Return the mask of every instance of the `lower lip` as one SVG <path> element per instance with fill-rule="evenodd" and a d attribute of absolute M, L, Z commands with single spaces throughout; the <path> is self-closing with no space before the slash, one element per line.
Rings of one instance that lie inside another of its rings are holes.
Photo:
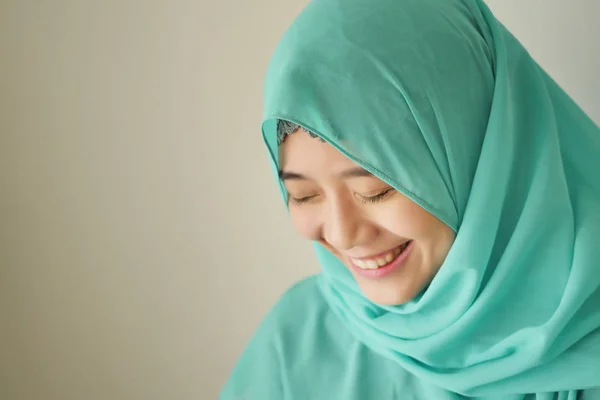
<path fill-rule="evenodd" d="M 376 269 L 363 269 L 356 266 L 350 259 L 350 263 L 355 272 L 359 275 L 363 277 L 374 279 L 381 278 L 392 273 L 400 268 L 408 257 L 413 245 L 413 241 L 411 241 L 401 254 L 397 256 L 394 260 L 387 264 Z"/>

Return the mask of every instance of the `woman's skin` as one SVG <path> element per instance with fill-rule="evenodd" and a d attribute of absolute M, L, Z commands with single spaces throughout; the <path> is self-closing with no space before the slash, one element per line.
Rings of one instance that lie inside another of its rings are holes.
<path fill-rule="evenodd" d="M 328 144 L 312 138 L 304 132 L 298 130 L 292 134 L 288 135 L 280 147 L 280 174 L 289 195 L 289 208 L 294 227 L 305 238 L 319 242 L 343 262 L 352 273 L 365 296 L 375 303 L 385 305 L 396 305 L 408 302 L 420 293 L 431 281 L 443 263 L 455 238 L 454 231 L 414 202 L 362 168 Z M 353 258 L 362 259 L 363 266 L 375 257 L 381 261 L 388 251 L 396 249 L 409 241 L 413 241 L 407 249 L 406 260 L 387 275 L 379 277 L 367 277 L 358 273 Z"/>

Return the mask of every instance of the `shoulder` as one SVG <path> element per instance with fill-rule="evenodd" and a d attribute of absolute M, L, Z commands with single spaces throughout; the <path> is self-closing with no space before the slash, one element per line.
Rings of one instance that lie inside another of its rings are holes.
<path fill-rule="evenodd" d="M 277 350 L 279 354 L 285 352 L 287 357 L 293 356 L 297 350 L 302 349 L 304 342 L 308 346 L 312 345 L 312 340 L 316 337 L 321 341 L 327 340 L 331 332 L 331 328 L 338 330 L 337 318 L 333 314 L 320 289 L 320 275 L 315 275 L 306 278 L 289 287 L 280 297 L 263 320 L 254 335 L 253 340 L 260 340 Z M 335 329 L 330 325 L 334 323 Z M 306 347 L 303 351 L 309 350 Z"/>
<path fill-rule="evenodd" d="M 324 340 L 322 327 L 330 312 L 319 287 L 319 276 L 315 275 L 304 279 L 287 289 L 260 324 L 238 361 L 221 394 L 220 399 L 248 398 L 257 399 L 281 399 L 289 384 L 285 378 L 291 366 L 296 364 L 304 351 L 314 351 L 314 339 Z"/>
<path fill-rule="evenodd" d="M 378 355 L 356 340 L 331 309 L 321 291 L 321 275 L 304 279 L 286 290 L 258 328 L 240 358 L 221 394 L 220 400 L 235 400 L 328 399 L 341 398 L 348 400 L 379 398 L 380 393 L 389 393 L 382 398 L 396 398 L 401 391 L 400 385 L 406 386 L 410 378 L 397 364 Z"/>
<path fill-rule="evenodd" d="M 271 310 L 269 314 L 276 324 L 281 324 L 292 323 L 296 321 L 291 315 L 299 313 L 306 314 L 311 314 L 320 310 L 329 309 L 319 286 L 320 275 L 314 275 L 303 279 L 290 287 L 284 292 Z"/>
<path fill-rule="evenodd" d="M 288 288 L 282 295 L 279 300 L 278 304 L 287 305 L 285 304 L 291 303 L 296 304 L 299 299 L 311 300 L 311 304 L 317 304 L 324 303 L 324 298 L 319 287 L 319 283 L 320 275 L 312 275 L 297 282 Z"/>

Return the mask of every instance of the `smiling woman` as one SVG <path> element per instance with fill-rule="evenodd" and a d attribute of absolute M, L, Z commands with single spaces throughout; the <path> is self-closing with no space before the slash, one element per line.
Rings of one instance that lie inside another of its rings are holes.
<path fill-rule="evenodd" d="M 390 305 L 401 304 L 411 300 L 430 282 L 446 257 L 455 235 L 452 229 L 394 188 L 359 166 L 328 144 L 313 139 L 308 135 L 301 132 L 289 136 L 279 147 L 281 171 L 279 175 L 286 188 L 290 213 L 295 228 L 305 238 L 319 243 L 348 267 L 365 296 L 375 303 Z"/>
<path fill-rule="evenodd" d="M 323 273 L 300 282 L 284 295 L 256 332 L 223 390 L 221 399 L 464 399 L 600 399 L 600 246 L 600 182 L 595 175 L 600 168 L 600 130 L 541 68 L 480 0 L 313 0 L 291 26 L 276 49 L 266 75 L 263 134 L 282 195 L 296 230 L 314 244 Z"/>

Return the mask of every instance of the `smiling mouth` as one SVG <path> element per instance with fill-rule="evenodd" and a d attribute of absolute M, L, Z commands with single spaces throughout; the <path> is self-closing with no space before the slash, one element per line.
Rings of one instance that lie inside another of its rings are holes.
<path fill-rule="evenodd" d="M 358 259 L 349 257 L 350 261 L 358 268 L 364 270 L 375 270 L 382 267 L 386 266 L 390 264 L 394 261 L 401 255 L 411 242 L 410 240 L 402 245 L 385 253 L 381 254 L 376 257 L 371 258 L 367 259 Z"/>

